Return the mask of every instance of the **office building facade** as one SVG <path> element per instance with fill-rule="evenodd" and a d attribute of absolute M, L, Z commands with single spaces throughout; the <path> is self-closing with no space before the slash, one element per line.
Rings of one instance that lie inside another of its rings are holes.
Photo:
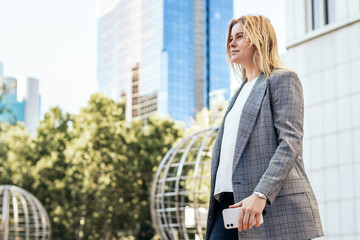
<path fill-rule="evenodd" d="M 212 0 L 181 1 L 167 0 L 160 1 L 128 0 L 99 0 L 98 5 L 98 74 L 99 90 L 118 101 L 124 95 L 126 100 L 126 120 L 137 119 L 144 119 L 154 112 L 169 114 L 172 118 L 186 122 L 199 110 L 204 107 L 209 107 L 209 96 L 212 91 L 223 90 L 224 98 L 228 99 L 230 95 L 230 74 L 225 57 L 225 40 L 227 28 L 233 14 L 233 4 L 231 0 L 216 1 Z M 137 79 L 136 83 L 138 87 L 135 98 L 133 95 L 133 68 L 136 68 Z M 133 104 L 135 99 L 139 102 Z"/>
<path fill-rule="evenodd" d="M 0 62 L 0 77 L 4 76 L 3 75 L 3 63 Z"/>
<path fill-rule="evenodd" d="M 317 198 L 325 234 L 324 239 L 360 239 L 360 110 L 360 80 L 357 73 L 360 68 L 360 2 L 356 0 L 308 0 L 302 1 L 290 0 L 286 2 L 287 42 L 287 53 L 282 58 L 285 64 L 297 72 L 302 82 L 304 92 L 305 106 L 304 163 Z"/>
<path fill-rule="evenodd" d="M 0 115 L 0 122 L 14 123 L 19 122 L 23 122 L 28 131 L 32 134 L 36 134 L 37 128 L 39 124 L 40 118 L 40 105 L 39 84 L 39 80 L 35 78 L 29 77 L 25 77 L 21 76 L 17 78 L 0 76 L 0 85 L 6 88 L 5 92 L 2 92 L 2 98 L 0 104 L 0 108 L 4 110 L 2 112 Z"/>
<path fill-rule="evenodd" d="M 1 111 L 0 118 L 0 122 L 16 123 L 18 121 L 24 122 L 25 101 L 18 101 L 17 96 L 17 82 L 16 78 L 0 76 L 0 85 L 1 87 L 5 87 L 5 91 L 0 91 L 2 92 L 2 96 L 0 104 Z"/>

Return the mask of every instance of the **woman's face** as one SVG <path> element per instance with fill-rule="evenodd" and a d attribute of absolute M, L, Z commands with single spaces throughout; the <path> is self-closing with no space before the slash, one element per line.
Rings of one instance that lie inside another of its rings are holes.
<path fill-rule="evenodd" d="M 231 35 L 229 41 L 230 52 L 231 58 L 230 58 L 232 63 L 233 63 L 239 64 L 245 67 L 253 64 L 253 58 L 256 48 L 254 44 L 253 43 L 250 47 L 250 40 L 246 41 L 244 34 L 243 28 L 240 23 L 236 23 L 233 27 L 231 31 Z"/>

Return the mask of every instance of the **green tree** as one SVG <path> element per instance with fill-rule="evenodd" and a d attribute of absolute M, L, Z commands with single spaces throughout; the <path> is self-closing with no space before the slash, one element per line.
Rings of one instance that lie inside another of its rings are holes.
<path fill-rule="evenodd" d="M 146 125 L 142 122 L 126 122 L 124 118 L 125 107 L 123 103 L 115 103 L 111 100 L 101 95 L 93 95 L 88 105 L 74 120 L 73 131 L 77 138 L 73 140 L 67 151 L 69 162 L 71 158 L 71 165 L 68 169 L 68 175 L 73 176 L 71 180 L 78 189 L 74 192 L 78 199 L 84 203 L 75 215 L 79 231 L 75 234 L 86 239 L 98 239 L 102 237 L 106 239 L 116 237 L 136 235 L 136 239 L 149 239 L 154 235 L 149 210 L 149 196 L 152 178 L 155 170 L 164 155 L 181 135 L 181 127 L 176 125 L 172 120 L 155 117 L 150 118 Z"/>
<path fill-rule="evenodd" d="M 141 124 L 140 123 L 141 129 L 137 128 L 137 142 L 132 144 L 128 154 L 129 162 L 133 164 L 133 173 L 131 176 L 135 191 L 134 195 L 135 197 L 132 202 L 132 207 L 135 211 L 134 219 L 137 223 L 136 239 L 150 239 L 153 234 L 149 203 L 151 186 L 153 177 L 162 159 L 179 138 L 183 137 L 183 125 L 180 124 L 176 125 L 172 120 L 162 118 L 159 116 L 152 116 L 148 121 L 147 125 Z"/>
<path fill-rule="evenodd" d="M 139 239 L 151 239 L 154 234 L 150 216 L 149 203 L 152 178 L 162 158 L 175 142 L 183 133 L 183 126 L 176 123 L 170 119 L 158 116 L 151 117 L 146 123 L 139 121 L 125 122 L 125 103 L 117 103 L 101 94 L 93 94 L 90 99 L 87 106 L 78 114 L 72 115 L 62 112 L 59 107 L 52 108 L 45 116 L 39 127 L 35 138 L 30 137 L 24 127 L 20 124 L 13 126 L 6 124 L 0 124 L 0 184 L 12 184 L 23 187 L 33 193 L 44 205 L 47 210 L 52 221 L 52 239 L 120 239 L 128 237 Z"/>
<path fill-rule="evenodd" d="M 70 186 L 65 184 L 66 178 L 67 162 L 65 154 L 65 150 L 70 141 L 73 137 L 70 133 L 72 122 L 72 116 L 67 113 L 63 113 L 59 107 L 50 108 L 50 111 L 46 113 L 37 130 L 37 137 L 31 142 L 32 154 L 32 172 L 35 180 L 32 187 L 32 192 L 45 206 L 52 221 L 52 233 L 55 239 L 57 238 L 61 238 L 63 234 L 67 232 L 68 225 L 67 222 L 69 212 L 66 212 L 63 208 L 63 204 L 72 200 L 70 197 Z"/>
<path fill-rule="evenodd" d="M 32 151 L 30 145 L 32 139 L 23 124 L 12 125 L 5 123 L 0 123 L 0 184 L 5 184 L 16 185 L 23 188 L 27 189 L 31 189 L 34 180 L 31 169 L 32 165 L 30 160 L 32 155 Z"/>
<path fill-rule="evenodd" d="M 122 179 L 119 182 L 116 176 L 119 166 L 125 164 L 122 154 L 126 137 L 124 116 L 124 103 L 116 103 L 112 100 L 100 94 L 92 95 L 86 108 L 82 109 L 81 113 L 75 116 L 72 132 L 75 137 L 70 143 L 66 151 L 67 159 L 68 163 L 66 184 L 72 186 L 71 193 L 72 202 L 66 207 L 67 211 L 72 211 L 72 218 L 70 222 L 70 228 L 74 231 L 70 235 L 85 239 L 109 239 L 113 234 L 112 230 L 121 223 L 127 224 L 126 218 L 121 218 L 122 221 L 114 222 L 117 213 L 123 216 L 118 209 L 120 195 L 124 192 L 123 188 L 125 177 L 121 175 Z"/>

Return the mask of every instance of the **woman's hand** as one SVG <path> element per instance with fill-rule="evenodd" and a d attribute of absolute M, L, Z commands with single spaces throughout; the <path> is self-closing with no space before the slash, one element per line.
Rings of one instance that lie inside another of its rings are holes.
<path fill-rule="evenodd" d="M 256 195 L 257 194 L 252 194 L 252 195 L 233 205 L 228 206 L 231 208 L 242 207 L 240 214 L 238 229 L 240 231 L 248 229 L 246 228 L 252 229 L 254 218 L 256 218 L 256 227 L 260 227 L 260 220 L 263 209 L 264 210 L 266 203 L 266 199 L 261 198 Z"/>

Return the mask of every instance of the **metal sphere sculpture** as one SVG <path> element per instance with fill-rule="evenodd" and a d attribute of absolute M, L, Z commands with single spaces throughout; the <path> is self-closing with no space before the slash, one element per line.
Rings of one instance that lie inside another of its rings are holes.
<path fill-rule="evenodd" d="M 160 164 L 154 179 L 151 196 L 151 211 L 153 222 L 158 233 L 163 240 L 168 239 L 204 239 L 207 217 L 207 211 L 210 192 L 210 179 L 211 155 L 218 128 L 214 127 L 196 133 L 183 139 L 174 146 L 164 157 Z"/>
<path fill-rule="evenodd" d="M 45 209 L 38 199 L 33 196 L 32 194 L 21 188 L 9 185 L 0 185 L 0 239 L 7 240 L 48 240 L 51 236 L 51 226 L 49 217 Z"/>

